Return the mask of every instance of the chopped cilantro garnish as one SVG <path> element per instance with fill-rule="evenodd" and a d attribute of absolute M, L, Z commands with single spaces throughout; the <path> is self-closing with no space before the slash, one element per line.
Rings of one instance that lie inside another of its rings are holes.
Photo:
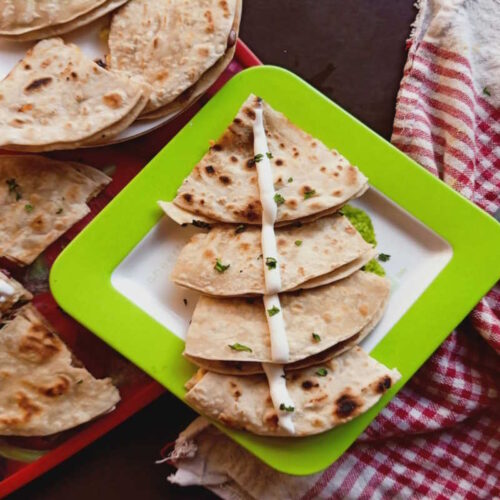
<path fill-rule="evenodd" d="M 384 262 L 385 262 L 389 261 L 391 256 L 389 254 L 381 253 L 378 256 L 378 260 Z"/>
<path fill-rule="evenodd" d="M 295 406 L 288 406 L 283 403 L 281 403 L 279 407 L 280 410 L 283 411 L 289 412 L 293 412 L 295 408 L 293 407 Z"/>
<path fill-rule="evenodd" d="M 242 351 L 253 352 L 251 348 L 245 345 L 238 343 L 234 343 L 236 344 L 228 345 L 232 350 L 238 351 Z"/>
<path fill-rule="evenodd" d="M 33 211 L 34 207 L 32 204 L 28 203 L 29 204 L 26 204 L 24 208 L 25 210 L 25 211 L 29 213 Z"/>
<path fill-rule="evenodd" d="M 302 245 L 302 240 L 297 240 L 294 242 L 297 247 L 298 245 L 298 247 Z"/>
<path fill-rule="evenodd" d="M 316 195 L 316 191 L 313 189 L 309 190 L 304 192 L 304 199 L 306 200 L 310 198 L 315 196 Z"/>
<path fill-rule="evenodd" d="M 263 157 L 263 154 L 259 153 L 260 154 L 255 155 L 253 159 L 254 162 L 257 163 L 261 161 L 262 161 Z"/>
<path fill-rule="evenodd" d="M 239 234 L 245 231 L 246 230 L 246 226 L 243 224 L 241 224 L 236 227 L 235 232 L 237 234 Z"/>
<path fill-rule="evenodd" d="M 273 307 L 267 310 L 269 316 L 271 317 L 279 313 L 280 311 L 280 309 L 278 307 L 274 306 Z"/>
<path fill-rule="evenodd" d="M 294 182 L 293 181 L 293 177 L 289 177 L 288 179 L 288 183 Z"/>
<path fill-rule="evenodd" d="M 268 269 L 276 269 L 277 265 L 277 261 L 276 259 L 271 257 L 267 257 L 265 262 Z"/>
<path fill-rule="evenodd" d="M 320 342 L 321 340 L 321 336 L 316 333 L 312 333 L 312 337 L 315 342 Z"/>
<path fill-rule="evenodd" d="M 56 212 L 57 215 L 58 213 L 58 215 L 62 213 L 63 212 L 63 208 L 59 208 Z"/>
<path fill-rule="evenodd" d="M 320 369 L 316 370 L 315 374 L 322 377 L 326 376 L 328 372 L 325 368 L 318 368 Z"/>
<path fill-rule="evenodd" d="M 285 201 L 284 197 L 280 194 L 279 193 L 275 193 L 274 198 L 273 198 L 276 203 L 278 206 L 282 205 Z"/>
<path fill-rule="evenodd" d="M 272 159 L 273 157 L 272 153 L 268 152 L 266 152 L 266 155 L 268 159 Z"/>
<path fill-rule="evenodd" d="M 14 193 L 16 197 L 16 201 L 20 200 L 22 196 L 22 195 L 20 191 L 20 186 L 17 184 L 16 179 L 12 178 L 6 180 L 6 184 L 7 184 L 9 189 L 9 193 Z"/>
<path fill-rule="evenodd" d="M 221 263 L 220 259 L 218 258 L 217 257 L 216 262 L 214 268 L 217 272 L 222 273 L 226 271 L 230 266 L 230 264 L 225 265 Z"/>
<path fill-rule="evenodd" d="M 483 89 L 483 93 L 486 95 L 491 96 L 491 93 L 488 87 L 486 87 Z"/>
<path fill-rule="evenodd" d="M 371 272 L 380 276 L 385 276 L 386 274 L 384 269 L 380 263 L 377 260 L 373 259 L 366 264 L 362 267 L 362 270 L 367 272 Z"/>

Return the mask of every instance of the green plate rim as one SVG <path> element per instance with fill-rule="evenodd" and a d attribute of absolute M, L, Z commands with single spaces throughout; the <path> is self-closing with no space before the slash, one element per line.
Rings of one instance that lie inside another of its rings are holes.
<path fill-rule="evenodd" d="M 55 299 L 65 311 L 154 378 L 182 400 L 185 393 L 183 385 L 194 372 L 194 367 L 182 357 L 183 341 L 167 330 L 112 287 L 110 278 L 113 271 L 163 215 L 155 201 L 172 199 L 182 180 L 207 150 L 209 140 L 218 138 L 235 115 L 242 103 L 251 92 L 262 97 L 296 124 L 331 147 L 335 147 L 368 176 L 372 185 L 447 241 L 453 249 L 453 257 L 430 285 L 370 354 L 389 367 L 398 367 L 403 379 L 386 394 L 374 408 L 347 424 L 322 434 L 305 438 L 267 438 L 219 427 L 262 461 L 282 472 L 297 475 L 315 474 L 337 460 L 373 419 L 500 277 L 500 263 L 495 248 L 500 248 L 500 225 L 490 216 L 464 198 L 297 76 L 286 70 L 275 66 L 259 66 L 244 70 L 232 78 L 203 108 L 64 250 L 53 265 L 50 276 L 50 286 Z"/>

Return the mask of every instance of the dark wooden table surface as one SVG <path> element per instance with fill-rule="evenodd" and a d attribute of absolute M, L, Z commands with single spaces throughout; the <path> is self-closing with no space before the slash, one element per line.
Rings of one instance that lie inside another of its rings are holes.
<path fill-rule="evenodd" d="M 415 15 L 414 0 L 385 0 L 381 2 L 369 0 L 244 0 L 241 37 L 264 62 L 288 68 L 308 81 L 385 138 L 390 138 L 396 96 L 406 56 L 404 47 Z M 171 395 L 166 394 L 160 399 L 119 427 L 68 461 L 11 496 L 12 499 L 82 500 L 212 498 L 211 494 L 200 488 L 180 488 L 169 484 L 165 479 L 172 469 L 154 464 L 161 446 L 174 438 L 194 417 L 193 412 Z"/>

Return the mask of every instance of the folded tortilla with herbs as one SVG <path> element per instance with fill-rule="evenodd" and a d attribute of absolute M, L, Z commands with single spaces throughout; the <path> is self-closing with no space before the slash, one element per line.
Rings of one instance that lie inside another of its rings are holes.
<path fill-rule="evenodd" d="M 292 416 L 295 429 L 295 436 L 306 436 L 321 433 L 351 420 L 371 408 L 400 378 L 398 371 L 389 369 L 372 358 L 357 346 L 345 353 L 322 364 L 291 373 L 287 375 L 287 388 L 293 401 Z M 265 375 L 255 375 L 247 377 L 228 376 L 200 370 L 187 385 L 186 401 L 201 413 L 230 427 L 246 430 L 259 435 L 274 436 L 285 436 L 289 435 L 279 424 L 279 417 L 271 401 L 269 386 Z"/>
<path fill-rule="evenodd" d="M 0 271 L 0 324 L 3 318 L 7 317 L 12 311 L 16 307 L 32 299 L 32 294 L 23 287 L 19 282 Z"/>
<path fill-rule="evenodd" d="M 39 40 L 69 32 L 86 25 L 116 9 L 129 0 L 61 0 L 57 2 L 53 0 L 32 0 L 28 1 L 10 0 L 0 0 L 0 37 L 15 41 Z"/>
<path fill-rule="evenodd" d="M 278 206 L 277 226 L 298 220 L 308 221 L 338 210 L 348 201 L 363 194 L 367 187 L 367 178 L 344 157 L 294 125 L 282 114 L 271 108 L 269 104 L 263 102 L 263 115 L 276 193 L 275 200 Z M 262 215 L 256 167 L 259 158 L 254 156 L 253 134 L 254 108 L 257 97 L 250 95 L 227 130 L 211 148 L 181 185 L 173 202 L 177 207 L 192 214 L 192 219 L 203 217 L 209 220 L 222 222 L 260 224 Z"/>
<path fill-rule="evenodd" d="M 172 102 L 193 85 L 212 67 L 223 57 L 227 50 L 234 46 L 238 33 L 233 27 L 238 27 L 241 8 L 241 0 L 153 0 L 131 0 L 113 16 L 109 37 L 109 61 L 112 69 L 142 76 L 152 89 L 149 101 L 143 113 L 150 113 Z"/>
<path fill-rule="evenodd" d="M 29 304 L 23 308 L 14 319 L 6 324 L 0 331 L 0 435 L 27 436 L 45 436 L 66 430 L 86 422 L 114 408 L 120 399 L 119 392 L 113 385 L 110 379 L 96 379 L 84 368 L 73 365 L 72 354 L 36 309 Z"/>
<path fill-rule="evenodd" d="M 107 71 L 86 57 L 76 45 L 64 43 L 61 39 L 54 38 L 38 42 L 0 83 L 0 147 L 24 151 L 39 151 L 74 148 L 98 143 L 108 140 L 122 131 L 137 117 L 147 101 L 147 94 L 144 84 L 123 75 Z"/>
<path fill-rule="evenodd" d="M 263 261 L 261 243 L 261 226 L 243 225 L 216 225 L 207 233 L 196 234 L 182 250 L 174 267 L 171 278 L 175 283 L 213 296 L 231 296 L 261 294 L 265 294 L 264 265 L 274 269 L 279 264 L 283 292 L 303 286 L 307 287 L 310 280 L 318 286 L 344 277 L 362 267 L 373 255 L 373 249 L 344 216 L 331 215 L 307 224 L 279 228 L 276 232 L 279 262 L 274 259 Z M 313 280 L 319 277 L 323 278 L 317 282 Z"/>
<path fill-rule="evenodd" d="M 368 334 L 382 315 L 390 293 L 390 282 L 385 278 L 359 270 L 347 278 L 319 288 L 281 294 L 280 299 L 290 352 L 289 363 L 298 362 L 327 351 L 344 342 L 353 340 L 355 336 Z M 196 306 L 187 334 L 184 354 L 195 361 L 224 361 L 233 363 L 225 366 L 218 364 L 221 368 L 245 370 L 245 365 L 253 361 L 252 370 L 261 369 L 256 363 L 272 363 L 270 334 L 263 302 L 260 298 L 216 298 L 201 295 Z M 336 351 L 329 351 L 329 355 L 334 356 Z M 369 330 L 362 330 L 369 325 Z"/>
<path fill-rule="evenodd" d="M 90 211 L 87 202 L 101 191 L 112 180 L 107 176 L 98 170 L 86 165 L 59 161 L 39 156 L 29 155 L 0 155 L 0 255 L 21 265 L 29 264 L 48 246 Z"/>

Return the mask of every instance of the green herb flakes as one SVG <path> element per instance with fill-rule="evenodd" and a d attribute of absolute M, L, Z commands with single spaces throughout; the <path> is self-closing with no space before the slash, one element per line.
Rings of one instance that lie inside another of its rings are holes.
<path fill-rule="evenodd" d="M 63 208 L 59 208 L 56 212 L 57 215 L 61 214 L 63 212 Z"/>
<path fill-rule="evenodd" d="M 276 203 L 278 206 L 282 205 L 285 201 L 285 199 L 281 194 L 277 193 L 275 193 L 274 198 L 273 198 Z"/>
<path fill-rule="evenodd" d="M 279 313 L 280 311 L 280 309 L 278 307 L 274 306 L 273 307 L 267 310 L 269 317 L 271 317 Z"/>
<path fill-rule="evenodd" d="M 288 183 L 294 182 L 293 181 L 293 177 L 289 177 L 288 179 Z"/>
<path fill-rule="evenodd" d="M 390 260 L 391 256 L 389 254 L 381 253 L 378 256 L 378 260 L 382 262 L 386 262 Z"/>
<path fill-rule="evenodd" d="M 484 87 L 483 91 L 483 95 L 484 94 L 491 97 L 491 93 L 488 87 Z"/>
<path fill-rule="evenodd" d="M 259 153 L 260 154 L 255 155 L 253 159 L 254 163 L 258 163 L 258 162 L 262 161 L 263 157 L 263 154 Z"/>
<path fill-rule="evenodd" d="M 217 272 L 222 273 L 226 271 L 230 266 L 230 264 L 225 265 L 221 263 L 220 259 L 218 258 L 217 257 L 216 262 L 214 268 Z"/>
<path fill-rule="evenodd" d="M 292 406 L 288 406 L 283 403 L 281 403 L 279 407 L 279 408 L 281 411 L 290 412 L 294 412 L 295 408 Z"/>
<path fill-rule="evenodd" d="M 31 213 L 34 209 L 34 206 L 32 204 L 28 203 L 29 204 L 26 204 L 24 208 L 27 213 Z"/>
<path fill-rule="evenodd" d="M 276 259 L 271 257 L 267 257 L 265 263 L 269 270 L 270 269 L 276 269 L 277 265 L 277 261 Z"/>
<path fill-rule="evenodd" d="M 300 247 L 302 244 L 302 240 L 295 240 L 295 246 Z"/>
<path fill-rule="evenodd" d="M 328 373 L 328 371 L 324 368 L 318 368 L 320 369 L 316 370 L 315 374 L 322 377 L 326 376 Z"/>
<path fill-rule="evenodd" d="M 239 351 L 253 352 L 251 348 L 245 345 L 238 343 L 234 343 L 236 344 L 228 345 L 232 350 Z"/>
<path fill-rule="evenodd" d="M 235 234 L 239 234 L 245 231 L 246 230 L 246 226 L 244 224 L 240 224 L 236 227 L 235 232 Z"/>
<path fill-rule="evenodd" d="M 273 157 L 272 153 L 268 152 L 266 152 L 266 155 L 268 159 L 272 159 Z"/>
<path fill-rule="evenodd" d="M 304 192 L 304 200 L 306 200 L 315 196 L 316 195 L 316 191 L 313 189 L 312 189 Z"/>
<path fill-rule="evenodd" d="M 17 184 L 16 179 L 12 178 L 6 180 L 6 184 L 8 185 L 9 193 L 15 194 L 16 198 L 16 201 L 20 200 L 22 196 L 20 189 L 20 186 Z"/>
<path fill-rule="evenodd" d="M 316 333 L 312 333 L 312 337 L 315 343 L 316 342 L 320 342 L 321 340 L 321 336 Z"/>

